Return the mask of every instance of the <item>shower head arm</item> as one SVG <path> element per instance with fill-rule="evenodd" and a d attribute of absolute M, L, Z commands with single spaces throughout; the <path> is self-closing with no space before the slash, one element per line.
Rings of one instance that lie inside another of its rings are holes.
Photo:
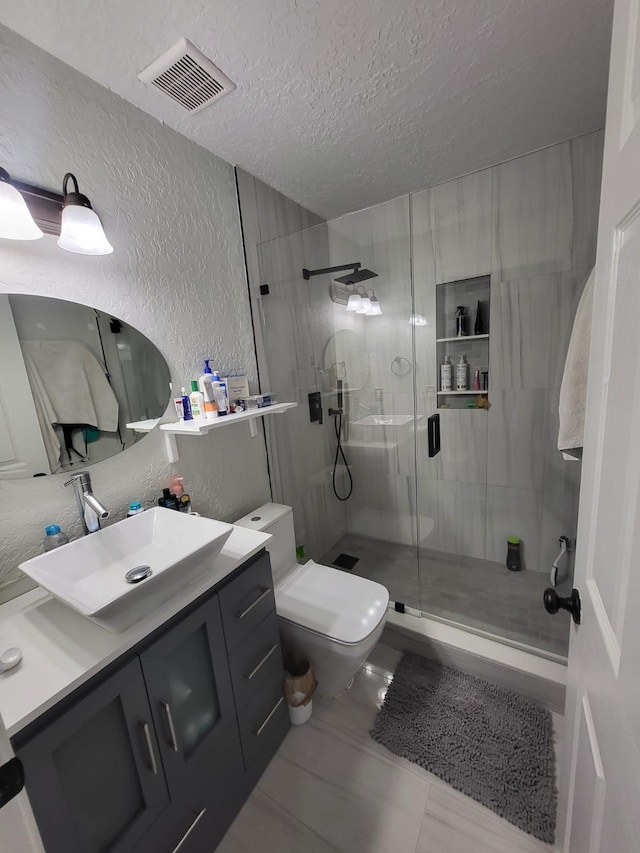
<path fill-rule="evenodd" d="M 361 263 L 354 263 L 343 265 L 313 270 L 309 270 L 304 267 L 302 271 L 304 280 L 308 280 L 314 276 L 334 273 L 349 270 L 358 271 L 361 267 Z"/>

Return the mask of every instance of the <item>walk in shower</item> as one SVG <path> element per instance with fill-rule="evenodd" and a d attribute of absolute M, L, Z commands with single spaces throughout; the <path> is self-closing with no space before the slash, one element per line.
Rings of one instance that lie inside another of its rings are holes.
<path fill-rule="evenodd" d="M 562 536 L 575 540 L 581 463 L 567 460 L 556 450 L 558 394 L 576 306 L 595 258 L 602 137 L 594 133 L 473 174 L 260 244 L 257 258 L 262 294 L 254 304 L 262 387 L 299 404 L 286 419 L 265 419 L 274 500 L 294 506 L 297 542 L 305 556 L 381 582 L 400 606 L 549 655 L 567 655 L 569 614 L 547 615 L 541 601 Z M 524 570 L 514 573 L 505 566 L 508 538 L 519 538 Z M 349 265 L 378 274 L 352 284 L 347 273 L 302 273 Z M 558 591 L 571 588 L 572 552 L 560 565 Z M 466 359 L 467 390 L 457 390 L 455 379 L 461 355 Z M 442 385 L 440 368 L 447 355 L 452 363 L 453 386 Z M 353 294 L 371 300 L 362 314 L 353 309 Z M 340 416 L 342 452 L 336 460 L 336 419 Z M 457 336 L 456 314 L 464 313 L 464 336 Z"/>

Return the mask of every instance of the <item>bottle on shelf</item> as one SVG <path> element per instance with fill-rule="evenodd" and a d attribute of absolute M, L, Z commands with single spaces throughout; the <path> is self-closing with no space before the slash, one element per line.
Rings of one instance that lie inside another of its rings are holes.
<path fill-rule="evenodd" d="M 461 355 L 457 365 L 456 378 L 456 389 L 459 391 L 464 391 L 468 390 L 468 364 L 465 355 Z"/>
<path fill-rule="evenodd" d="M 456 336 L 459 337 L 466 336 L 466 325 L 465 306 L 458 306 L 456 310 Z"/>
<path fill-rule="evenodd" d="M 45 536 L 43 543 L 44 551 L 47 552 L 68 543 L 68 538 L 64 532 L 62 532 L 60 526 L 56 524 L 52 524 L 45 527 Z"/>
<path fill-rule="evenodd" d="M 445 355 L 443 363 L 440 368 L 441 378 L 441 391 L 452 391 L 452 364 L 449 356 Z"/>

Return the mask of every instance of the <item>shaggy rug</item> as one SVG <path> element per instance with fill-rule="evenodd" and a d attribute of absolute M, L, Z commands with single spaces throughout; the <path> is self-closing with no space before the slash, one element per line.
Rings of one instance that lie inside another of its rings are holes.
<path fill-rule="evenodd" d="M 419 765 L 528 833 L 545 842 L 554 843 L 557 801 L 552 720 L 550 712 L 535 702 L 503 688 L 406 651 L 397 669 L 371 733 L 373 738 L 394 753 Z"/>

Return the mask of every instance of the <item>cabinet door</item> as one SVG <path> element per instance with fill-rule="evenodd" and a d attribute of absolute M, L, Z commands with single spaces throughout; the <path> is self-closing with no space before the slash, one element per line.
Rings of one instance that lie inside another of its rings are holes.
<path fill-rule="evenodd" d="M 86 853 L 123 853 L 134 850 L 138 842 L 160 814 L 169 799 L 156 741 L 139 660 L 136 658 L 55 719 L 42 731 L 16 750 L 25 767 L 26 786 L 47 853 L 69 853 L 75 851 Z"/>
<path fill-rule="evenodd" d="M 218 597 L 214 596 L 170 630 L 140 656 L 170 793 L 172 798 L 183 795 L 202 779 L 201 773 L 204 767 L 212 782 L 217 767 L 216 748 L 237 731 L 234 704 Z"/>

